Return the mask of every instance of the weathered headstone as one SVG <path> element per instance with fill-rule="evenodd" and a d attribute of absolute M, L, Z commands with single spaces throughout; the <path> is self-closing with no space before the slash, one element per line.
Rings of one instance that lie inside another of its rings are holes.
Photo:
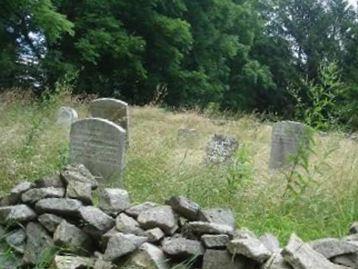
<path fill-rule="evenodd" d="M 97 118 L 90 118 L 86 119 L 80 120 L 72 124 L 70 135 L 70 162 L 84 164 L 94 175 L 103 177 L 105 180 L 116 179 L 120 177 L 124 168 L 124 158 L 126 143 L 126 132 L 123 128 L 108 120 Z"/>
<path fill-rule="evenodd" d="M 225 163 L 231 161 L 234 154 L 237 150 L 239 146 L 239 144 L 237 140 L 233 137 L 231 137 L 220 135 L 215 134 L 210 141 L 207 146 L 206 151 L 206 155 L 205 162 L 209 164 L 218 164 Z"/>
<path fill-rule="evenodd" d="M 180 128 L 179 130 L 178 128 L 177 139 L 180 144 L 189 146 L 193 145 L 198 138 L 198 132 L 196 129 L 184 128 Z"/>
<path fill-rule="evenodd" d="M 68 107 L 60 107 L 57 114 L 57 124 L 58 124 L 69 127 L 72 123 L 78 119 L 78 115 L 76 111 L 72 108 Z"/>
<path fill-rule="evenodd" d="M 128 137 L 129 117 L 129 113 L 128 104 L 125 102 L 117 99 L 109 98 L 100 98 L 94 100 L 91 104 L 89 110 L 92 117 L 101 118 L 106 119 L 115 123 L 122 127 L 126 131 L 127 139 L 127 143 L 129 142 Z"/>
<path fill-rule="evenodd" d="M 309 139 L 309 132 L 307 127 L 303 124 L 298 122 L 288 121 L 283 121 L 274 124 L 272 131 L 271 153 L 270 158 L 270 162 L 269 167 L 272 169 L 276 169 L 281 168 L 289 164 L 292 159 L 299 154 L 300 150 L 304 147 L 308 145 Z"/>

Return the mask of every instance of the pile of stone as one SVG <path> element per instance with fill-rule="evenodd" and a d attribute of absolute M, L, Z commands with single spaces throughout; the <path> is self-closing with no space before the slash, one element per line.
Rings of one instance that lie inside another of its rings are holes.
<path fill-rule="evenodd" d="M 278 240 L 272 235 L 267 234 L 259 238 L 246 229 L 235 229 L 235 219 L 230 209 L 204 209 L 194 202 L 182 196 L 171 197 L 164 205 L 148 202 L 132 206 L 128 192 L 122 189 L 106 188 L 99 186 L 92 174 L 82 165 L 70 165 L 57 174 L 33 182 L 23 182 L 13 188 L 8 196 L 2 198 L 0 202 L 0 238 L 4 238 L 8 248 L 20 256 L 18 263 L 19 268 L 33 268 L 44 262 L 44 258 L 53 253 L 49 268 L 66 269 L 78 269 L 143 268 L 168 269 L 180 264 L 187 266 L 183 268 L 226 269 L 329 269 L 358 268 L 358 223 L 353 224 L 350 230 L 350 235 L 342 239 L 329 238 L 306 243 L 293 234 L 285 248 L 280 248 Z M 2 268 L 18 268 L 14 265 L 1 264 Z M 5 251 L 4 245 L 0 243 L 0 251 Z"/>

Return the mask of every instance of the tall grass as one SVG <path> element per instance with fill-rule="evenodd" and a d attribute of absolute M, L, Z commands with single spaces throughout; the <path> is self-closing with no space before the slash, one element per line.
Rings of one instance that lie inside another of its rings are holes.
<path fill-rule="evenodd" d="M 346 138 L 344 134 L 332 132 L 323 137 L 315 133 L 315 153 L 309 160 L 309 167 L 300 173 L 315 179 L 298 195 L 292 194 L 284 195 L 287 178 L 283 173 L 270 171 L 268 167 L 270 147 L 271 123 L 259 121 L 255 116 L 247 115 L 238 116 L 235 120 L 211 119 L 194 111 L 189 111 L 180 113 L 170 112 L 159 107 L 131 107 L 131 135 L 123 184 L 132 195 L 133 201 L 140 202 L 149 200 L 162 203 L 172 195 L 185 195 L 194 200 L 204 207 L 229 207 L 234 210 L 238 226 L 248 228 L 258 233 L 271 232 L 277 234 L 283 243 L 287 240 L 290 233 L 295 232 L 306 240 L 329 236 L 340 236 L 346 233 L 349 225 L 358 218 L 358 146 L 356 142 Z M 56 112 L 60 105 L 69 105 L 79 110 L 81 118 L 87 115 L 87 105 L 60 94 L 49 103 L 39 102 L 27 97 L 22 98 L 5 96 L 0 97 L 0 179 L 1 191 L 5 192 L 18 181 L 24 179 L 32 180 L 58 169 L 66 164 L 68 155 L 68 131 L 56 125 Z M 204 163 L 205 148 L 208 141 L 214 133 L 237 137 L 240 145 L 234 161 L 230 165 L 216 166 L 209 166 Z M 187 140 L 178 138 L 178 128 L 195 128 L 198 134 Z"/>

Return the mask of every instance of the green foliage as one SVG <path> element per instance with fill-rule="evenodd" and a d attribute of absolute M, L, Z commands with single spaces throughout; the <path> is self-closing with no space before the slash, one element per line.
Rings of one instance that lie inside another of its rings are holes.
<path fill-rule="evenodd" d="M 253 175 L 254 173 L 252 164 L 252 160 L 250 158 L 250 153 L 246 145 L 241 145 L 237 152 L 232 164 L 227 167 L 227 172 L 226 177 L 228 194 L 229 193 L 232 198 L 240 189 L 246 187 L 250 184 L 253 179 Z"/>
<path fill-rule="evenodd" d="M 329 118 L 336 120 L 334 115 L 326 115 L 327 111 L 308 111 L 306 117 L 295 111 L 295 101 L 290 94 L 290 89 L 298 87 L 297 96 L 306 106 L 319 108 L 324 103 L 312 104 L 315 95 L 331 95 L 325 89 L 339 86 L 322 84 L 323 72 L 334 74 L 335 70 L 321 70 L 321 62 L 334 62 L 341 75 L 339 81 L 345 92 L 335 104 L 345 113 L 333 124 L 347 125 L 351 129 L 357 129 L 357 98 L 358 28 L 357 11 L 344 0 L 254 0 L 179 0 L 175 1 L 157 0 L 138 1 L 120 0 L 116 1 L 20 0 L 13 1 L 5 0 L 0 11 L 0 87 L 29 87 L 41 92 L 65 80 L 68 76 L 77 78 L 72 81 L 75 93 L 92 93 L 102 96 L 113 96 L 138 105 L 149 104 L 158 97 L 158 88 L 165 87 L 165 95 L 160 98 L 164 106 L 206 109 L 210 103 L 218 104 L 220 110 L 259 112 L 277 115 L 284 118 L 309 118 L 315 128 L 328 129 L 327 124 L 316 124 Z"/>
<path fill-rule="evenodd" d="M 289 161 L 288 165 L 289 169 L 283 169 L 282 172 L 286 181 L 286 187 L 284 193 L 284 197 L 292 193 L 297 196 L 301 195 L 307 188 L 312 186 L 312 183 L 315 183 L 316 181 L 313 175 L 318 171 L 311 171 L 311 166 L 309 160 L 310 157 L 315 154 L 314 150 L 314 146 L 315 146 L 313 137 L 314 131 L 308 127 L 307 127 L 302 135 L 301 139 L 298 146 L 298 152 L 292 156 L 289 156 Z"/>
<path fill-rule="evenodd" d="M 303 81 L 302 85 L 303 85 L 302 89 L 307 91 L 307 99 L 305 103 L 301 98 L 302 94 L 299 90 L 293 90 L 291 95 L 296 99 L 297 105 L 296 113 L 310 126 L 322 130 L 333 128 L 343 121 L 347 113 L 345 105 L 342 101 L 344 100 L 347 90 L 346 85 L 341 81 L 341 77 L 336 62 L 326 63 L 321 65 L 319 72 L 318 81 Z"/>
<path fill-rule="evenodd" d="M 0 66 L 3 71 L 0 72 L 0 87 L 23 86 L 28 86 L 33 82 L 41 83 L 43 79 L 43 72 L 41 69 L 41 61 L 47 50 L 47 46 L 60 39 L 66 33 L 73 36 L 73 23 L 67 20 L 66 16 L 57 12 L 51 0 L 40 0 L 36 1 L 32 0 L 6 0 L 2 2 L 0 12 L 0 47 L 1 55 Z"/>

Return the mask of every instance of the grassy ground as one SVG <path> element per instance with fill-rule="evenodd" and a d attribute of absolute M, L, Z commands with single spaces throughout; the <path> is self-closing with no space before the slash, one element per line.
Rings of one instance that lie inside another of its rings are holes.
<path fill-rule="evenodd" d="M 340 236 L 345 234 L 350 224 L 358 218 L 358 144 L 339 133 L 330 133 L 325 136 L 315 135 L 315 154 L 311 156 L 307 170 L 299 168 L 295 171 L 308 181 L 303 191 L 298 196 L 290 192 L 285 194 L 288 177 L 280 172 L 273 172 L 268 169 L 271 129 L 270 123 L 263 123 L 253 116 L 240 116 L 235 120 L 211 119 L 195 112 L 174 113 L 155 107 L 131 107 L 130 146 L 127 158 L 127 166 L 123 184 L 131 193 L 135 202 L 150 201 L 163 202 L 172 195 L 181 194 L 193 199 L 204 207 L 231 207 L 235 212 L 238 226 L 248 228 L 258 233 L 271 232 L 278 235 L 282 242 L 286 241 L 290 233 L 295 232 L 306 240 L 329 236 Z M 85 117 L 87 113 L 87 103 L 79 103 L 65 97 L 50 99 L 41 104 L 32 101 L 26 96 L 20 96 L 13 93 L 0 96 L 0 182 L 1 192 L 6 192 L 17 182 L 25 178 L 32 180 L 58 169 L 66 164 L 68 152 L 68 131 L 61 129 L 55 123 L 57 108 L 62 105 L 70 105 L 78 110 L 81 117 Z M 232 165 L 208 167 L 203 162 L 206 143 L 214 133 L 232 135 L 240 141 L 240 148 Z M 178 128 L 196 128 L 197 136 L 188 140 L 178 139 Z"/>

